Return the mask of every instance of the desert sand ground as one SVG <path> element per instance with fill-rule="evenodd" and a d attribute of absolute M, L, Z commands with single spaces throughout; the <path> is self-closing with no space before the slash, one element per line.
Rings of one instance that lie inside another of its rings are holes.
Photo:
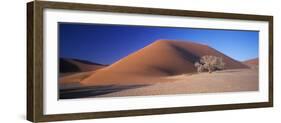
<path fill-rule="evenodd" d="M 82 87 L 78 89 L 69 89 L 62 92 L 62 99 L 72 98 L 95 97 L 109 97 L 132 96 L 137 96 L 158 95 L 181 94 L 205 93 L 228 92 L 253 91 L 258 91 L 258 69 L 228 69 L 230 70 L 217 71 L 210 74 L 208 73 L 194 73 L 165 77 L 160 79 L 170 80 L 169 82 L 147 83 L 139 84 L 141 83 L 128 85 L 129 84 L 121 85 L 116 85 L 92 86 Z"/>
<path fill-rule="evenodd" d="M 252 91 L 258 91 L 258 74 L 257 70 L 251 69 L 231 69 L 233 70 L 228 70 L 215 72 L 211 74 L 207 73 L 203 73 L 187 75 L 179 75 L 175 76 L 167 77 L 167 79 L 173 79 L 173 82 L 157 83 L 147 86 L 141 87 L 134 89 L 130 89 L 118 92 L 102 95 L 99 97 L 104 97 L 127 96 L 131 96 L 152 95 L 156 95 L 179 94 L 203 93 L 228 92 Z"/>

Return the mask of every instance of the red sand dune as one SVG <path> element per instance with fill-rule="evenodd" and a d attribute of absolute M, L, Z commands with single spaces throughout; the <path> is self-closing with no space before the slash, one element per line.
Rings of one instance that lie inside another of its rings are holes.
<path fill-rule="evenodd" d="M 194 66 L 194 62 L 199 61 L 200 57 L 206 55 L 210 55 L 222 57 L 226 65 L 226 69 L 247 68 L 249 67 L 229 57 L 210 47 L 209 46 L 191 42 L 186 42 L 167 40 L 159 40 L 123 58 L 111 65 L 102 69 L 98 70 L 90 76 L 80 82 L 83 84 L 88 85 L 117 84 L 126 84 L 142 82 L 159 82 L 162 80 L 158 78 L 165 76 L 177 75 L 179 74 L 196 72 L 196 68 Z"/>
<path fill-rule="evenodd" d="M 258 58 L 254 58 L 254 59 L 247 60 L 243 62 L 244 64 L 251 65 L 258 65 L 259 63 L 259 59 Z"/>
<path fill-rule="evenodd" d="M 76 72 L 81 72 L 92 71 L 100 69 L 106 67 L 106 65 L 99 64 L 97 63 L 93 63 L 88 61 L 75 59 L 70 59 L 60 58 L 60 71 L 61 73 Z"/>

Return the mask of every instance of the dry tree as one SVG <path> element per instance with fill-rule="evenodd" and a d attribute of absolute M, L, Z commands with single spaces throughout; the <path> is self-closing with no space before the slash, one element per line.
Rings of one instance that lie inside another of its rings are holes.
<path fill-rule="evenodd" d="M 211 73 L 216 70 L 221 70 L 225 68 L 225 63 L 224 63 L 222 58 L 220 57 L 208 55 L 201 57 L 200 61 L 199 62 L 195 62 L 195 64 L 194 64 L 197 69 L 198 72 L 204 72 L 202 71 L 206 70 L 210 73 Z"/>
<path fill-rule="evenodd" d="M 195 62 L 195 67 L 197 68 L 197 72 L 200 73 L 204 71 L 204 66 L 198 62 Z"/>

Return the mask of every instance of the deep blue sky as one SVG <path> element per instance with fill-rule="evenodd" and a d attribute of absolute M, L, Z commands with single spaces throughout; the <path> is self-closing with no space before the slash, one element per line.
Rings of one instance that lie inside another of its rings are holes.
<path fill-rule="evenodd" d="M 134 26 L 122 25 L 115 25 L 93 24 L 69 23 L 59 23 L 59 57 L 70 58 L 76 58 L 91 61 L 96 63 L 107 64 L 111 64 L 120 59 L 135 51 L 140 49 L 148 45 L 158 39 L 184 40 L 191 41 L 206 44 L 227 55 L 237 60 L 242 61 L 258 57 L 258 38 L 259 32 L 255 31 L 224 30 L 204 29 L 185 28 L 163 27 Z"/>

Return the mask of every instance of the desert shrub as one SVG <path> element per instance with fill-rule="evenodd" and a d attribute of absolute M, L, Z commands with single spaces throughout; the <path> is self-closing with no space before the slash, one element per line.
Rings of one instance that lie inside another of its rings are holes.
<path fill-rule="evenodd" d="M 220 57 L 207 55 L 202 57 L 201 58 L 199 62 L 195 62 L 195 64 L 194 64 L 197 69 L 198 72 L 204 72 L 202 71 L 206 70 L 210 73 L 211 73 L 216 70 L 220 70 L 224 69 L 225 65 L 225 63 L 224 63 L 222 58 Z"/>
<path fill-rule="evenodd" d="M 198 67 L 197 70 L 199 73 L 204 72 L 204 68 L 205 69 L 203 65 L 202 65 Z"/>
<path fill-rule="evenodd" d="M 198 72 L 200 73 L 204 71 L 204 66 L 198 62 L 194 62 L 196 63 L 194 64 L 197 69 L 197 73 Z"/>
<path fill-rule="evenodd" d="M 194 66 L 197 68 L 198 67 L 203 65 L 198 62 L 195 62 Z"/>
<path fill-rule="evenodd" d="M 217 57 L 215 66 L 216 66 L 217 69 L 222 70 L 225 68 L 225 63 L 224 63 L 222 58 L 221 57 Z"/>

